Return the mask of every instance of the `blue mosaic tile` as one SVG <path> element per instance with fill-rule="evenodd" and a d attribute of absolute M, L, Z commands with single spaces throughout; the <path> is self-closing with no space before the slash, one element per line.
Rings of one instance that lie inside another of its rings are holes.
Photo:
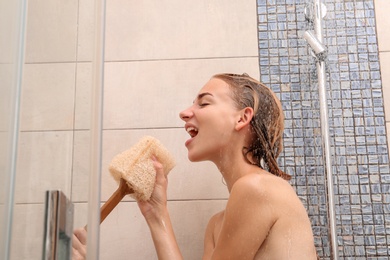
<path fill-rule="evenodd" d="M 341 254 L 348 259 L 365 259 L 369 255 L 385 255 L 385 231 L 390 242 L 390 228 L 384 230 L 383 225 L 378 225 L 386 214 L 390 213 L 390 195 L 380 193 L 389 192 L 390 174 L 384 115 L 382 89 L 375 23 L 374 5 L 372 0 L 358 1 L 335 1 L 325 0 L 328 12 L 324 30 L 325 42 L 328 48 L 329 98 L 331 134 L 331 144 L 336 155 L 333 159 L 333 169 L 338 177 L 335 182 L 336 202 L 344 204 L 337 207 L 336 212 L 346 214 L 341 218 L 336 215 L 337 221 L 346 225 L 336 230 L 350 236 L 338 237 L 342 247 Z M 302 177 L 291 183 L 295 186 L 300 186 L 298 192 L 304 195 L 302 199 L 307 207 L 314 226 L 315 240 L 320 255 L 330 260 L 330 250 L 326 227 L 327 221 L 326 190 L 323 170 L 322 147 L 312 148 L 321 144 L 319 126 L 319 108 L 314 60 L 306 43 L 302 38 L 303 32 L 311 26 L 305 19 L 302 10 L 307 1 L 299 0 L 276 0 L 270 1 L 260 0 L 257 7 L 264 13 L 259 13 L 259 58 L 260 66 L 268 67 L 261 69 L 261 80 L 271 84 L 272 88 L 281 98 L 286 113 L 285 150 L 280 161 L 288 172 Z M 373 236 L 364 241 L 363 237 L 368 234 Z M 390 227 L 390 217 L 385 219 Z M 304 176 L 313 176 L 310 180 Z M 295 92 L 305 94 L 298 96 Z M 371 244 L 375 239 L 377 244 Z M 351 220 L 347 225 L 345 221 Z"/>

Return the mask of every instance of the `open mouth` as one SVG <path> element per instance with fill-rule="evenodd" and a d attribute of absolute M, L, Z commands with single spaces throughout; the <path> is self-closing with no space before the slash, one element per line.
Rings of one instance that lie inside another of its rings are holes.
<path fill-rule="evenodd" d="M 186 128 L 186 130 L 189 134 L 191 137 L 191 138 L 195 137 L 198 133 L 198 129 L 194 127 L 190 127 Z"/>

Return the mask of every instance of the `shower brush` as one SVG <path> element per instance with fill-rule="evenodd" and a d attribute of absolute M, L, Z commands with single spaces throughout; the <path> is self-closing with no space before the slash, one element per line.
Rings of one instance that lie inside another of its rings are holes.
<path fill-rule="evenodd" d="M 155 156 L 162 165 L 165 174 L 169 173 L 175 165 L 175 161 L 173 157 L 160 141 L 153 137 L 149 136 L 145 136 L 129 149 L 115 156 L 112 160 L 109 166 L 109 171 L 114 179 L 118 182 L 119 186 L 118 188 L 101 208 L 101 215 L 100 222 L 101 224 L 104 220 L 122 199 L 125 195 L 129 195 L 138 201 L 145 201 L 149 200 L 153 191 L 156 179 L 156 172 L 153 163 L 152 157 Z"/>

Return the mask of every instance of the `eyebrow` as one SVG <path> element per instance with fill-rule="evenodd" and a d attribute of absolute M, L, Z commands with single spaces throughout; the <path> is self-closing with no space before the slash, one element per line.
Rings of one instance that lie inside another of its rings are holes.
<path fill-rule="evenodd" d="M 214 97 L 211 93 L 207 92 L 203 92 L 205 93 L 201 93 L 197 96 L 196 100 L 198 100 L 202 98 L 207 95 L 209 95 L 213 97 Z M 194 99 L 193 104 L 195 101 Z"/>

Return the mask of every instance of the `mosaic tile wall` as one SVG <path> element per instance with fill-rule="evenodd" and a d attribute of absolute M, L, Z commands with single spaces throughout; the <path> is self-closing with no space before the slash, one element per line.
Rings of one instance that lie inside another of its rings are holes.
<path fill-rule="evenodd" d="M 329 118 L 336 207 L 337 230 L 340 259 L 390 259 L 390 175 L 380 70 L 378 49 L 375 25 L 374 0 L 322 0 L 328 10 L 323 22 L 324 42 L 328 49 L 328 62 L 327 66 Z M 322 259 L 331 259 L 331 252 L 328 228 L 327 186 L 322 154 L 318 90 L 315 60 L 303 37 L 303 33 L 307 30 L 314 32 L 313 25 L 305 17 L 303 8 L 312 1 L 306 0 L 257 0 L 259 48 L 260 80 L 270 86 L 281 99 L 286 114 L 284 144 L 285 150 L 280 159 L 281 166 L 293 177 L 292 184 L 305 205 L 311 218 L 317 251 Z"/>

